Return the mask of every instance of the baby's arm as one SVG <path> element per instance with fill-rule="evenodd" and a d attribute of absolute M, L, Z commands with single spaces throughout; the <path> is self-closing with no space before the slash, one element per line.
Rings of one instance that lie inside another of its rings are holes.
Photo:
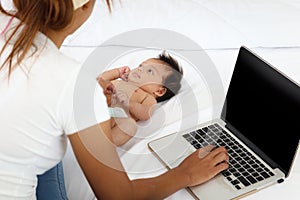
<path fill-rule="evenodd" d="M 100 77 L 98 77 L 97 80 L 100 86 L 102 87 L 104 95 L 106 96 L 106 98 L 108 106 L 111 106 L 112 100 L 112 96 L 115 92 L 115 88 L 113 84 L 109 81 L 105 80 Z"/>
<path fill-rule="evenodd" d="M 151 96 L 147 96 L 142 103 L 131 101 L 129 103 L 129 110 L 131 115 L 136 119 L 144 121 L 150 119 L 150 118 L 152 114 L 155 109 L 155 106 L 157 103 L 155 98 Z"/>
<path fill-rule="evenodd" d="M 127 66 L 123 66 L 123 67 L 111 69 L 112 70 L 108 70 L 102 73 L 99 77 L 100 77 L 105 80 L 110 81 L 120 78 L 127 81 L 128 75 L 130 71 L 129 67 Z"/>

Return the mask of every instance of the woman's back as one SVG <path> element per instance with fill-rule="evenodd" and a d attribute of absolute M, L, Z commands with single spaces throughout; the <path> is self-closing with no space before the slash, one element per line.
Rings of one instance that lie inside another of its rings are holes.
<path fill-rule="evenodd" d="M 0 71 L 0 120 L 1 124 L 0 129 L 0 198 L 7 195 L 7 200 L 9 197 L 22 197 L 22 199 L 35 199 L 36 175 L 43 173 L 52 166 L 56 165 L 62 158 L 65 152 L 66 144 L 66 137 L 63 130 L 76 131 L 69 122 L 72 118 L 72 106 L 65 102 L 72 102 L 73 86 L 80 68 L 79 64 L 63 56 L 52 42 L 46 38 L 43 34 L 39 33 L 35 41 L 38 48 L 38 52 L 23 61 L 20 67 L 15 68 L 9 79 L 7 75 L 7 67 Z M 10 17 L 0 15 L 0 31 L 8 22 Z M 1 66 L 7 54 L 11 49 L 9 45 L 1 56 L 0 65 Z M 5 42 L 4 38 L 9 33 L 10 27 L 8 31 L 0 37 L 0 48 L 2 48 Z M 11 26 L 19 20 L 14 19 Z M 38 55 L 40 59 L 36 59 Z"/>

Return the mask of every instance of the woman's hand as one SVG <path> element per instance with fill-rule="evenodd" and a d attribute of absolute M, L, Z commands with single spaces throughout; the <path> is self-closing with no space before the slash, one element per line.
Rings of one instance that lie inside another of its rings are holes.
<path fill-rule="evenodd" d="M 187 186 L 194 186 L 205 182 L 209 180 L 215 176 L 222 171 L 228 168 L 228 164 L 229 158 L 227 151 L 224 147 L 215 148 L 215 150 L 213 145 L 209 145 L 200 149 L 199 149 L 186 158 L 177 168 L 183 172 L 187 177 Z"/>

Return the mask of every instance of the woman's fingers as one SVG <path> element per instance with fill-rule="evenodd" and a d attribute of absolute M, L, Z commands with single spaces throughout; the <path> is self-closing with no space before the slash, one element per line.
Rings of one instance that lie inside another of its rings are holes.
<path fill-rule="evenodd" d="M 217 165 L 213 168 L 211 172 L 213 175 L 213 177 L 217 175 L 219 173 L 225 170 L 229 167 L 228 163 L 223 163 L 225 162 L 221 163 Z"/>
<path fill-rule="evenodd" d="M 219 147 L 214 149 L 207 155 L 207 159 L 212 159 L 217 155 L 223 152 L 223 153 L 227 154 L 227 151 L 225 147 Z"/>
<path fill-rule="evenodd" d="M 227 163 L 229 158 L 226 149 L 223 147 L 215 148 L 215 146 L 211 145 L 199 149 L 187 158 L 180 166 L 184 168 L 184 171 L 189 175 L 191 182 L 190 180 L 189 186 L 192 186 L 200 184 L 207 181 L 215 176 L 222 171 L 228 168 L 228 164 Z"/>
<path fill-rule="evenodd" d="M 208 145 L 204 147 L 200 149 L 199 148 L 198 154 L 199 158 L 203 158 L 211 152 L 211 151 L 216 147 L 212 145 Z"/>
<path fill-rule="evenodd" d="M 215 156 L 212 160 L 212 164 L 215 166 L 223 162 L 227 163 L 229 161 L 229 157 L 225 152 L 221 152 Z"/>
<path fill-rule="evenodd" d="M 216 148 L 214 147 L 216 146 L 210 145 L 207 146 L 202 148 L 198 150 L 198 155 L 200 159 L 204 158 L 211 161 L 212 166 L 215 166 L 223 162 L 227 163 L 229 161 L 229 157 L 227 151 L 224 147 L 220 147 Z"/>

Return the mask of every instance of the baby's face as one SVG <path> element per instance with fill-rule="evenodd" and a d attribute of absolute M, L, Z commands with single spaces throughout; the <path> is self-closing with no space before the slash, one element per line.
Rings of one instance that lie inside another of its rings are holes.
<path fill-rule="evenodd" d="M 149 59 L 141 63 L 139 67 L 132 69 L 128 77 L 128 80 L 137 84 L 145 90 L 149 92 L 151 92 L 157 88 L 162 86 L 165 79 L 171 72 L 171 70 L 169 70 L 169 66 L 168 66 L 162 61 L 155 59 Z"/>

